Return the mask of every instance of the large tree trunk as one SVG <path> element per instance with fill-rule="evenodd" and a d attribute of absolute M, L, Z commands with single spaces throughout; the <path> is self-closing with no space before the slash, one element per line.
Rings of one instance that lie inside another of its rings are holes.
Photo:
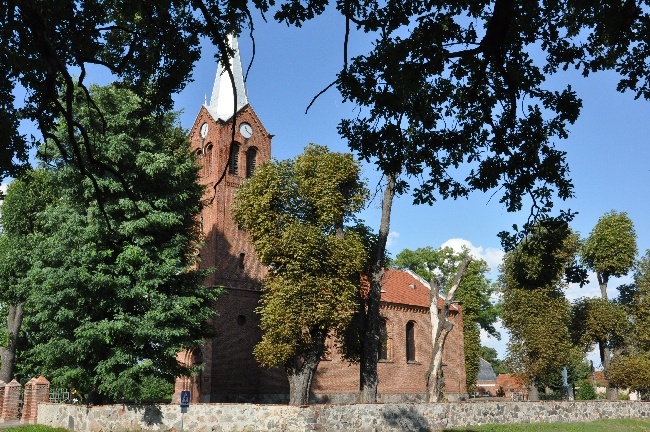
<path fill-rule="evenodd" d="M 609 385 L 609 371 L 613 358 L 613 354 L 607 344 L 607 340 L 603 341 L 599 341 L 599 345 L 601 360 L 603 366 L 605 378 L 607 380 L 606 395 L 606 399 L 610 401 L 618 401 L 618 389 Z M 606 300 L 608 299 L 607 288 L 609 276 L 606 274 L 597 273 L 597 277 L 601 293 L 601 297 Z"/>
<path fill-rule="evenodd" d="M 601 341 L 599 343 L 601 355 L 601 359 L 603 366 L 605 379 L 607 380 L 606 395 L 606 399 L 609 401 L 617 401 L 619 397 L 618 392 L 618 388 L 609 386 L 609 371 L 613 358 L 611 350 L 606 346 L 606 342 Z"/>
<path fill-rule="evenodd" d="M 452 304 L 455 293 L 459 286 L 462 279 L 466 272 L 471 261 L 471 257 L 467 254 L 460 264 L 448 293 L 443 303 L 442 309 L 438 310 L 438 299 L 440 292 L 440 282 L 433 278 L 430 283 L 431 287 L 429 312 L 430 314 L 432 334 L 432 353 L 428 370 L 426 374 L 426 396 L 427 402 L 442 402 L 443 396 L 444 380 L 442 370 L 442 358 L 445 341 L 450 332 L 453 328 L 453 324 L 448 320 L 449 310 Z"/>
<path fill-rule="evenodd" d="M 327 331 L 321 329 L 311 330 L 311 334 L 313 343 L 303 355 L 294 357 L 285 364 L 285 368 L 289 382 L 290 394 L 289 405 L 307 405 L 309 401 L 309 396 L 310 388 L 314 373 L 324 352 L 325 342 L 327 335 Z"/>
<path fill-rule="evenodd" d="M 377 399 L 378 376 L 377 369 L 379 342 L 379 312 L 385 251 L 390 227 L 390 221 L 393 199 L 395 195 L 395 188 L 398 172 L 387 176 L 388 183 L 384 192 L 382 204 L 382 213 L 377 243 L 371 269 L 369 294 L 366 304 L 366 315 L 364 332 L 362 340 L 360 362 L 360 391 L 359 400 L 363 403 L 375 403 Z"/>
<path fill-rule="evenodd" d="M 432 357 L 430 363 L 426 376 L 426 401 L 438 403 L 442 401 L 444 396 L 444 377 L 442 369 L 442 358 L 444 343 L 449 333 L 453 328 L 453 324 L 449 322 L 445 322 L 438 325 L 443 327 L 437 339 L 438 343 L 433 345 Z"/>
<path fill-rule="evenodd" d="M 22 325 L 23 313 L 22 305 L 19 303 L 15 304 L 9 305 L 7 319 L 7 326 L 8 342 L 6 347 L 0 345 L 0 379 L 6 383 L 10 382 L 13 378 L 15 363 L 16 346 L 21 325 Z"/>

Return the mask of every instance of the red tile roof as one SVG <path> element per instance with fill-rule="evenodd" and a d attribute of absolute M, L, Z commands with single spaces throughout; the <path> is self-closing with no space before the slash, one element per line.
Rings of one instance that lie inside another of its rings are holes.
<path fill-rule="evenodd" d="M 506 393 L 511 392 L 520 392 L 527 393 L 528 389 L 519 381 L 517 377 L 511 374 L 499 374 L 497 377 L 497 386 L 503 389 Z"/>
<path fill-rule="evenodd" d="M 604 371 L 600 370 L 601 371 L 595 371 L 594 373 L 595 379 L 599 387 L 607 387 L 607 381 L 604 374 Z"/>
<path fill-rule="evenodd" d="M 384 302 L 418 306 L 428 308 L 430 303 L 430 296 L 431 290 L 429 284 L 413 272 L 400 270 L 386 269 L 382 281 L 382 286 L 381 301 Z M 438 299 L 438 308 L 442 308 L 443 300 L 440 296 Z M 454 304 L 451 309 L 458 309 Z"/>

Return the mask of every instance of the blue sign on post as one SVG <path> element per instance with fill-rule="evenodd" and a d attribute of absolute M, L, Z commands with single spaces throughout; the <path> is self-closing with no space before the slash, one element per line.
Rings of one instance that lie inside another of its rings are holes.
<path fill-rule="evenodd" d="M 180 398 L 180 407 L 183 408 L 188 408 L 190 403 L 191 393 L 189 390 L 183 390 L 185 391 L 181 391 Z"/>

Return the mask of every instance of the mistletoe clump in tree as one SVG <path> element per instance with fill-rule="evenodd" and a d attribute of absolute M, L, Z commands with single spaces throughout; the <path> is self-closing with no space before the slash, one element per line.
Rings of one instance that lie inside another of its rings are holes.
<path fill-rule="evenodd" d="M 294 160 L 269 162 L 260 167 L 238 192 L 233 207 L 233 217 L 248 234 L 260 261 L 269 267 L 259 310 L 264 336 L 253 352 L 263 366 L 284 365 L 289 380 L 291 404 L 307 404 L 312 375 L 325 351 L 325 341 L 330 331 L 341 341 L 356 310 L 361 270 L 367 260 L 365 246 L 361 236 L 346 226 L 364 206 L 368 193 L 359 178 L 360 168 L 350 154 L 333 153 L 321 146 L 310 145 Z"/>

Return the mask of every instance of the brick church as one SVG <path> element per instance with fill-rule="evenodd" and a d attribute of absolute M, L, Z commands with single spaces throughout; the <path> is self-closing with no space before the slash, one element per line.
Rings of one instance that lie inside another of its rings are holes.
<path fill-rule="evenodd" d="M 213 319 L 217 337 L 206 341 L 203 347 L 179 355 L 179 360 L 187 364 L 202 365 L 202 373 L 191 378 L 180 378 L 176 384 L 176 391 L 190 389 L 194 402 L 287 402 L 289 389 L 283 368 L 265 369 L 258 366 L 252 354 L 253 348 L 261 338 L 259 318 L 255 313 L 266 271 L 258 260 L 245 232 L 232 220 L 230 210 L 236 191 L 254 172 L 256 167 L 270 159 L 272 134 L 267 131 L 248 101 L 236 37 L 229 40 L 236 53 L 231 65 L 235 91 L 228 73 L 219 65 L 210 101 L 201 107 L 189 135 L 191 148 L 201 166 L 201 181 L 206 187 L 206 205 L 200 217 L 201 226 L 205 235 L 204 245 L 200 253 L 201 267 L 215 269 L 205 282 L 209 286 L 226 288 L 215 304 L 219 314 Z M 388 270 L 384 277 L 381 299 L 382 345 L 378 368 L 379 379 L 378 396 L 380 401 L 422 400 L 425 390 L 425 376 L 431 353 L 431 328 L 428 310 L 430 289 L 426 282 L 409 271 Z M 323 402 L 356 402 L 359 386 L 359 366 L 345 361 L 332 349 L 330 357 L 322 359 L 313 379 L 311 400 Z M 450 401 L 467 397 L 466 392 L 461 306 L 455 303 L 449 316 L 455 325 L 447 340 L 443 356 L 446 395 Z"/>

